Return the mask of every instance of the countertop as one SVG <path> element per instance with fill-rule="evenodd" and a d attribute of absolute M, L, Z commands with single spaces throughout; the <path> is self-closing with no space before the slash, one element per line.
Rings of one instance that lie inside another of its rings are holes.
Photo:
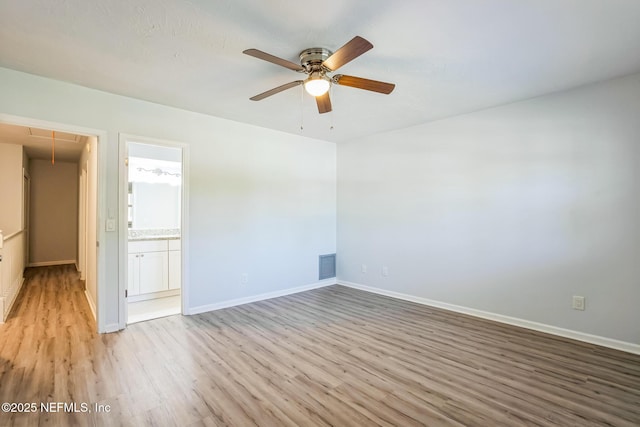
<path fill-rule="evenodd" d="M 156 240 L 175 240 L 180 239 L 180 229 L 142 229 L 134 230 L 130 229 L 128 232 L 128 240 L 131 241 Z"/>

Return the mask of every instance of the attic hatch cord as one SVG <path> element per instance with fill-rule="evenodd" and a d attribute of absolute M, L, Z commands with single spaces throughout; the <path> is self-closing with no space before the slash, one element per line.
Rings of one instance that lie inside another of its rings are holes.
<path fill-rule="evenodd" d="M 53 166 L 55 163 L 55 131 L 52 130 L 52 159 L 51 161 Z"/>

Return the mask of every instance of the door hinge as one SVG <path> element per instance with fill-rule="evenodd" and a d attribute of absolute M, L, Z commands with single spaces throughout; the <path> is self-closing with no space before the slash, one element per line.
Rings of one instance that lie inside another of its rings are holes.
<path fill-rule="evenodd" d="M 125 289 L 125 298 L 129 297 L 128 296 L 128 291 L 129 290 Z"/>
<path fill-rule="evenodd" d="M 127 158 L 129 157 L 125 158 L 125 166 L 128 167 L 129 165 L 129 158 Z"/>

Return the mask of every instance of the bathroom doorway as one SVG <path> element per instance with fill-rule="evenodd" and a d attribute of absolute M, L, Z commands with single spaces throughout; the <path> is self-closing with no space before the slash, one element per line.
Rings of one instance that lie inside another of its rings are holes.
<path fill-rule="evenodd" d="M 123 147 L 125 151 L 124 166 L 126 178 L 123 191 L 124 216 L 126 228 L 126 263 L 125 314 L 126 324 L 129 324 L 182 313 L 183 299 L 183 265 L 184 176 L 183 147 L 164 142 L 160 143 L 143 138 L 124 137 Z"/>

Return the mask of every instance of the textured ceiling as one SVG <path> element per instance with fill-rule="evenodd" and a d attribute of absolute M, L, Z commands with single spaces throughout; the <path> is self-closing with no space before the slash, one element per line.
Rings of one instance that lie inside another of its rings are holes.
<path fill-rule="evenodd" d="M 427 0 L 404 1 L 368 0 L 329 0 L 313 5 L 309 2 L 244 0 L 131 0 L 127 1 L 71 0 L 0 0 L 0 65 L 93 88 L 274 129 L 332 141 L 341 141 L 524 99 L 640 71 L 640 1 L 632 0 Z M 255 103 L 248 98 L 270 88 L 301 78 L 296 72 L 241 54 L 244 49 L 256 48 L 297 63 L 300 50 L 318 46 L 335 50 L 357 34 L 371 41 L 375 48 L 340 69 L 341 73 L 397 83 L 396 91 L 387 96 L 342 86 L 332 88 L 333 113 L 318 115 L 314 100 L 297 87 Z"/>

